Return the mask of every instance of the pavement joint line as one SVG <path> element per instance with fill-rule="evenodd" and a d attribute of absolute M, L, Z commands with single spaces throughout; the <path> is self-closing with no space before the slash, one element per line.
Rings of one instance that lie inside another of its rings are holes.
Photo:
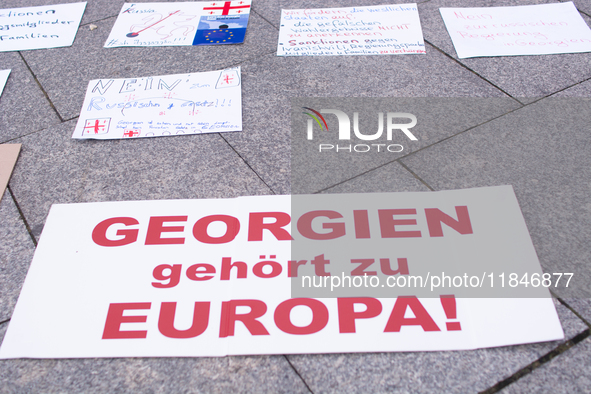
<path fill-rule="evenodd" d="M 217 133 L 227 144 L 238 156 L 247 166 L 263 183 L 275 196 L 277 194 L 265 181 L 253 168 L 247 161 L 222 135 L 222 133 Z"/>
<path fill-rule="evenodd" d="M 427 43 L 447 57 L 449 58 L 461 66 L 492 86 L 496 89 L 498 90 L 509 97 L 519 102 L 517 99 L 507 92 L 490 81 L 479 74 L 475 71 L 470 68 L 457 59 L 447 53 L 430 42 L 426 40 L 423 41 Z"/>
<path fill-rule="evenodd" d="M 591 80 L 591 77 L 588 78 L 566 87 L 562 89 L 558 90 L 547 96 L 547 97 L 551 97 L 556 94 L 571 88 Z M 540 100 L 535 100 L 538 101 Z"/>
<path fill-rule="evenodd" d="M 257 10 L 251 9 L 251 12 L 254 13 L 262 19 L 266 21 L 268 23 L 274 28 L 279 31 L 279 28 L 272 23 L 256 11 Z"/>
<path fill-rule="evenodd" d="M 63 122 L 65 123 L 78 118 L 81 116 L 77 115 L 79 116 L 75 116 L 71 118 L 67 119 L 66 118 Z"/>
<path fill-rule="evenodd" d="M 10 322 L 11 318 L 9 318 L 3 321 L 0 321 L 0 325 L 6 324 L 6 323 Z"/>
<path fill-rule="evenodd" d="M 369 169 L 364 172 L 342 181 L 330 186 L 324 188 L 313 193 L 314 194 L 318 194 L 345 183 L 357 178 L 365 175 L 380 168 L 390 165 L 396 162 L 409 172 L 418 180 L 422 183 L 432 191 L 436 191 L 428 183 L 423 180 L 416 174 L 405 165 L 399 161 L 401 159 L 396 159 L 380 165 L 374 168 Z"/>
<path fill-rule="evenodd" d="M 108 19 L 115 18 L 117 18 L 119 14 L 111 16 L 110 16 L 100 19 L 92 21 L 87 22 L 83 24 L 80 24 L 79 27 L 78 31 L 80 31 L 80 27 L 87 26 L 91 24 L 92 24 L 104 21 Z"/>
<path fill-rule="evenodd" d="M 286 360 L 290 366 L 297 375 L 299 377 L 310 393 L 315 394 L 304 379 L 299 372 L 291 362 L 289 359 L 290 358 L 286 355 L 283 355 L 283 356 Z"/>
<path fill-rule="evenodd" d="M 399 164 L 410 173 L 418 180 L 422 183 L 428 188 L 432 191 L 434 191 L 436 190 L 432 187 L 424 180 L 420 177 L 406 165 L 400 161 L 398 161 Z"/>
<path fill-rule="evenodd" d="M 373 171 L 396 162 L 400 164 L 415 176 L 419 180 L 432 190 L 431 186 L 425 182 L 401 161 L 417 153 L 453 138 L 471 130 L 486 124 L 490 122 L 533 104 L 540 100 L 537 100 L 531 103 L 523 104 L 518 102 L 521 106 L 478 124 L 438 141 L 397 158 L 377 166 L 357 175 L 317 191 L 312 194 L 320 193 L 334 187 L 349 181 Z"/>
<path fill-rule="evenodd" d="M 242 63 L 250 62 L 262 58 L 262 57 L 274 54 L 276 54 L 276 50 L 272 50 L 274 51 L 267 53 L 263 53 L 259 55 L 252 58 L 248 58 L 236 63 L 235 63 L 223 68 L 224 69 L 226 69 L 241 66 L 244 64 Z M 242 81 L 242 77 L 241 75 L 241 79 Z"/>
<path fill-rule="evenodd" d="M 476 125 L 470 127 L 453 135 L 451 135 L 431 144 L 418 149 L 392 161 L 398 161 L 410 157 L 410 156 L 429 148 L 453 138 L 481 126 L 517 111 L 523 109 L 532 104 L 540 100 L 535 100 L 537 101 L 531 103 L 525 104 L 520 104 L 523 106 L 508 111 L 502 114 L 490 119 Z"/>
<path fill-rule="evenodd" d="M 552 294 L 559 302 L 573 313 L 581 320 L 590 328 L 591 328 L 591 322 L 588 321 L 581 315 L 571 306 L 565 301 L 560 297 L 556 296 L 555 296 L 553 292 Z"/>
<path fill-rule="evenodd" d="M 7 185 L 7 189 L 9 192 L 18 211 L 20 216 L 23 221 L 27 231 L 35 247 L 37 247 L 38 242 L 34 236 L 32 231 L 26 219 L 24 214 L 21 209 L 13 192 L 11 189 L 10 185 Z"/>
<path fill-rule="evenodd" d="M 55 112 L 62 124 L 64 120 L 53 103 L 49 97 L 49 96 L 34 73 L 30 67 L 22 54 L 22 51 L 17 51 L 20 56 L 22 60 L 33 77 L 38 86 L 46 98 L 48 102 L 51 107 Z"/>
<path fill-rule="evenodd" d="M 44 128 L 37 130 L 24 134 L 19 135 L 2 142 L 0 143 L 3 144 L 18 140 L 25 137 L 41 132 L 48 129 L 49 127 L 45 128 Z M 56 125 L 51 125 L 54 126 Z"/>
<path fill-rule="evenodd" d="M 527 366 L 521 369 L 509 377 L 499 382 L 490 388 L 480 392 L 479 394 L 491 394 L 496 393 L 513 383 L 517 381 L 524 376 L 532 372 L 536 369 L 550 361 L 556 357 L 564 353 L 591 335 L 589 327 L 586 330 L 580 333 L 571 339 L 565 342 Z"/>

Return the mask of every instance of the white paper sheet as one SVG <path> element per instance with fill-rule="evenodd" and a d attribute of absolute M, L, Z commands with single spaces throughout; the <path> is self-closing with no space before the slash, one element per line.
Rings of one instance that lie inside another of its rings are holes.
<path fill-rule="evenodd" d="M 316 9 L 282 10 L 280 29 L 277 52 L 277 56 L 310 56 L 355 55 L 426 54 L 416 3 L 408 4 Z"/>
<path fill-rule="evenodd" d="M 6 84 L 11 71 L 10 69 L 6 70 L 0 70 L 0 96 L 1 96 L 3 91 Z"/>
<path fill-rule="evenodd" d="M 122 8 L 104 47 L 171 46 L 236 44 L 243 43 L 245 36 L 250 12 L 251 0 L 236 0 L 232 1 L 204 2 L 146 3 L 125 3 Z"/>
<path fill-rule="evenodd" d="M 414 276 L 425 262 L 434 261 L 443 272 L 461 260 L 471 264 L 478 255 L 492 273 L 498 267 L 499 255 L 530 262 L 535 272 L 541 271 L 511 186 L 437 192 L 304 196 L 308 212 L 297 215 L 291 208 L 293 196 L 263 196 L 205 200 L 166 200 L 67 204 L 57 204 L 52 207 L 0 351 L 0 358 L 141 357 L 216 356 L 246 354 L 265 354 L 458 350 L 563 339 L 563 332 L 547 288 L 545 298 L 450 298 L 448 293 L 433 292 L 432 298 L 415 298 L 410 287 L 403 298 L 342 298 L 291 297 L 292 286 L 317 269 L 315 251 L 292 267 L 292 240 L 309 236 L 305 216 L 312 212 L 318 222 L 344 223 L 346 233 L 343 237 L 362 257 L 374 256 L 366 241 L 390 244 L 388 257 L 407 256 L 409 268 Z M 452 213 L 454 204 L 466 205 L 473 232 L 462 234 L 452 228 L 454 221 L 445 220 L 443 236 L 429 236 L 423 206 Z M 386 208 L 416 208 L 416 220 L 397 220 L 398 230 L 420 230 L 424 237 L 382 239 L 377 218 L 377 207 Z M 371 239 L 357 239 L 352 213 L 354 209 L 370 210 Z M 322 209 L 333 206 L 343 217 L 335 221 L 322 216 Z M 331 245 L 331 239 L 316 240 L 317 247 Z M 322 257 L 330 261 L 334 252 L 327 247 Z M 322 266 L 331 274 L 336 261 Z M 315 230 L 326 234 L 329 227 L 317 225 Z M 398 273 L 389 278 L 410 277 L 408 273 Z M 497 271 L 494 275 L 496 286 L 501 286 Z M 368 275 L 354 277 L 361 283 Z M 358 264 L 344 264 L 349 270 Z M 369 268 L 379 270 L 379 263 Z"/>
<path fill-rule="evenodd" d="M 74 40 L 86 6 L 86 2 L 77 3 L 6 9 L 0 9 L 0 52 L 62 47 L 71 46 Z"/>
<path fill-rule="evenodd" d="M 488 56 L 508 56 L 554 54 L 586 52 L 591 51 L 591 31 L 571 1 L 567 3 L 544 4 L 524 6 L 469 8 L 440 8 L 440 12 L 450 35 L 459 58 L 481 57 Z"/>
<path fill-rule="evenodd" d="M 217 71 L 123 79 L 107 79 L 90 81 L 80 116 L 72 137 L 76 139 L 109 139 L 136 138 L 237 131 L 242 131 L 241 84 L 240 67 Z"/>

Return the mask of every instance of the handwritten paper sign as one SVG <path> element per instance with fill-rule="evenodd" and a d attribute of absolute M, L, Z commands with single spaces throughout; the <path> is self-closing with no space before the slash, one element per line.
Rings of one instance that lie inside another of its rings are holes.
<path fill-rule="evenodd" d="M 432 297 L 415 297 L 413 286 L 406 288 L 404 296 L 378 297 L 293 297 L 293 282 L 335 284 L 334 265 L 339 264 L 329 246 L 337 234 L 356 248 L 345 278 L 356 287 L 373 285 L 377 278 L 372 272 L 387 269 L 375 259 L 395 261 L 404 257 L 408 271 L 391 273 L 382 286 L 402 285 L 428 258 L 420 254 L 429 253 L 441 273 L 472 254 L 480 254 L 479 260 L 489 260 L 489 271 L 494 273 L 498 255 L 509 252 L 514 260 L 533 258 L 541 272 L 511 186 L 442 192 L 296 196 L 305 199 L 301 212 L 295 213 L 292 207 L 294 196 L 260 196 L 229 199 L 113 202 L 57 205 L 52 207 L 0 351 L 0 358 L 141 357 L 213 356 L 257 354 L 408 351 L 467 349 L 563 339 L 563 332 L 547 288 L 545 298 L 457 298 L 451 293 L 434 291 Z M 291 239 L 307 238 L 325 249 L 323 254 L 309 251 L 307 258 L 293 258 Z M 373 240 L 391 245 L 384 254 L 366 245 Z M 379 228 L 400 232 L 398 238 L 384 238 Z M 465 206 L 469 216 L 457 217 L 453 205 Z M 378 209 L 388 210 L 389 218 L 378 216 Z M 469 220 L 471 232 L 458 231 Z M 360 235 L 360 220 L 369 226 Z M 442 229 L 443 235 L 431 234 L 430 230 Z M 497 270 L 493 276 L 501 288 Z M 356 257 L 364 257 L 361 268 Z M 365 220 L 358 213 L 370 213 Z M 469 276 L 469 284 L 479 287 Z M 428 223 L 420 218 L 429 215 Z"/>
<path fill-rule="evenodd" d="M 591 51 L 591 31 L 571 1 L 566 3 L 544 4 L 523 6 L 474 8 L 440 8 L 440 12 L 450 35 L 459 58 L 464 58 L 490 56 L 508 56 L 554 54 L 586 52 Z"/>
<path fill-rule="evenodd" d="M 133 138 L 235 131 L 242 131 L 241 84 L 240 67 L 218 71 L 123 79 L 106 79 L 90 81 L 79 119 L 72 137 L 76 139 L 110 139 Z"/>
<path fill-rule="evenodd" d="M 404 4 L 402 5 L 381 5 L 377 6 L 317 9 L 282 10 L 281 22 L 277 52 L 277 56 L 309 56 L 354 55 L 420 54 L 426 53 L 416 4 Z"/>
<path fill-rule="evenodd" d="M 6 84 L 10 73 L 12 71 L 9 69 L 7 70 L 0 70 L 0 95 L 1 95 Z"/>
<path fill-rule="evenodd" d="M 0 9 L 0 52 L 71 46 L 74 40 L 83 14 L 86 6 L 86 2 L 24 8 Z"/>
<path fill-rule="evenodd" d="M 163 46 L 208 45 L 236 44 L 244 42 L 250 12 L 251 0 L 236 0 L 235 1 L 203 2 L 147 3 L 125 3 L 122 8 L 114 26 L 104 47 Z"/>

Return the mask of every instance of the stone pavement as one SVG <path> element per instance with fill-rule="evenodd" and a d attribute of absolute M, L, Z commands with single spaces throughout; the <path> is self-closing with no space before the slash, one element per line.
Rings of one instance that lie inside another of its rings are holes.
<path fill-rule="evenodd" d="M 89 0 L 73 47 L 18 52 L 0 53 L 0 69 L 13 69 L 0 101 L 0 143 L 22 143 L 22 150 L 0 208 L 0 334 L 5 332 L 50 206 L 55 203 L 160 199 L 218 198 L 251 195 L 290 193 L 290 99 L 297 97 L 507 97 L 509 106 L 475 114 L 473 125 L 433 132 L 418 150 L 374 163 L 309 192 L 343 192 L 424 191 L 512 184 L 520 203 L 544 272 L 574 272 L 577 280 L 591 283 L 591 166 L 590 141 L 591 53 L 535 56 L 458 59 L 439 14 L 438 7 L 522 5 L 551 2 L 539 0 L 433 0 L 418 3 L 427 55 L 324 57 L 279 57 L 275 55 L 281 9 L 390 4 L 389 0 L 254 0 L 245 44 L 228 46 L 102 49 L 123 0 Z M 566 336 L 566 341 L 457 352 L 299 355 L 210 358 L 19 360 L 0 361 L 0 392 L 399 392 L 458 393 L 591 392 L 591 292 L 583 291 L 557 296 L 556 305 Z M 242 66 L 243 132 L 132 140 L 76 141 L 71 139 L 89 79 L 135 77 L 216 70 L 233 66 Z M 47 0 L 3 0 L 0 8 L 45 5 Z M 591 25 L 591 0 L 576 0 L 585 21 Z M 573 98 L 559 115 L 552 111 L 554 97 Z"/>

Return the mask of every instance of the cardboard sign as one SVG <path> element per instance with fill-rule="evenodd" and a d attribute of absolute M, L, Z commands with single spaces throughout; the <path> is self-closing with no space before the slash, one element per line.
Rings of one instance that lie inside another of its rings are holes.
<path fill-rule="evenodd" d="M 0 144 L 0 201 L 2 198 L 5 190 L 8 183 L 14 167 L 16 163 L 21 148 L 21 144 Z"/>
<path fill-rule="evenodd" d="M 508 56 L 554 54 L 586 52 L 591 51 L 591 31 L 571 1 L 566 3 L 544 4 L 524 6 L 468 8 L 440 8 L 440 12 L 450 35 L 459 58 L 465 58 L 487 56 Z"/>
<path fill-rule="evenodd" d="M 242 131 L 241 84 L 240 67 L 218 71 L 123 79 L 107 79 L 90 81 L 80 116 L 72 137 L 76 139 L 120 139 L 237 131 Z"/>
<path fill-rule="evenodd" d="M 416 3 L 410 4 L 318 9 L 282 10 L 281 22 L 277 52 L 277 56 L 310 56 L 355 55 L 426 54 Z"/>
<path fill-rule="evenodd" d="M 171 46 L 236 44 L 244 42 L 250 12 L 251 0 L 238 0 L 234 1 L 208 2 L 143 3 L 128 3 L 124 4 L 109 36 L 104 47 Z"/>
<path fill-rule="evenodd" d="M 86 2 L 77 3 L 32 7 L 5 9 L 0 9 L 0 52 L 62 47 L 71 46 L 74 40 L 83 14 L 86 6 Z"/>
<path fill-rule="evenodd" d="M 306 239 L 321 247 L 339 238 L 357 246 L 359 256 L 383 258 L 384 251 L 363 248 L 367 240 L 374 239 L 384 243 L 391 259 L 403 257 L 396 249 L 397 244 L 420 250 L 436 249 L 438 275 L 465 259 L 480 255 L 500 288 L 494 252 L 507 253 L 514 266 L 537 261 L 511 186 L 441 192 L 296 196 L 264 196 L 209 200 L 138 201 L 53 205 L 0 351 L 0 358 L 22 358 L 219 356 L 245 354 L 411 351 L 467 349 L 563 339 L 563 333 L 547 289 L 545 298 L 457 298 L 448 289 L 432 292 L 430 297 L 415 297 L 412 285 L 402 295 L 391 297 L 292 297 L 294 283 L 307 280 L 333 282 L 336 262 L 331 247 L 324 247 L 323 254 L 300 259 L 305 251 L 294 251 L 291 243 Z M 376 282 L 372 271 L 386 268 L 381 264 L 370 265 L 364 263 L 362 276 L 355 273 L 360 264 L 347 263 L 351 283 Z M 389 273 L 388 288 L 428 262 L 408 254 L 407 268 Z M 345 209 L 343 199 L 352 202 Z M 541 273 L 539 264 L 531 270 Z M 453 206 L 467 207 L 454 212 Z"/>

